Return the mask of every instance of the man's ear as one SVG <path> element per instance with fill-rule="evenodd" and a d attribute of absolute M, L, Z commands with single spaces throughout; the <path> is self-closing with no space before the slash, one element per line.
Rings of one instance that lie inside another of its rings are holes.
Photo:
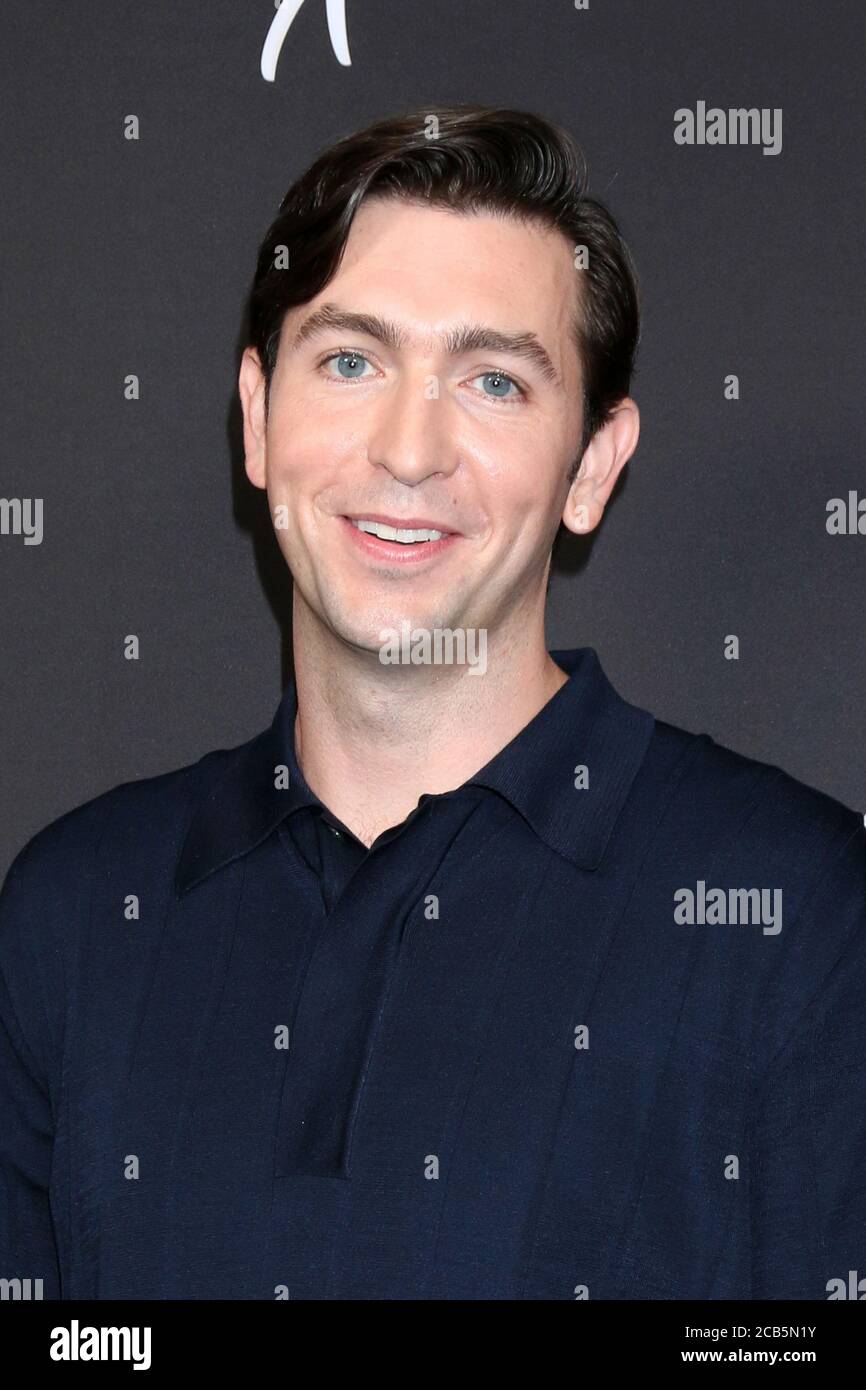
<path fill-rule="evenodd" d="M 243 414 L 244 428 L 245 471 L 251 483 L 256 487 L 266 488 L 266 427 L 265 404 L 265 378 L 257 351 L 249 346 L 244 351 L 240 367 L 238 384 Z"/>
<path fill-rule="evenodd" d="M 586 533 L 593 530 L 599 523 L 608 500 L 622 470 L 636 448 L 640 430 L 639 408 L 633 399 L 626 397 L 615 406 L 611 418 L 592 438 L 583 456 L 577 473 L 569 489 L 562 516 L 562 523 L 573 533 Z"/>

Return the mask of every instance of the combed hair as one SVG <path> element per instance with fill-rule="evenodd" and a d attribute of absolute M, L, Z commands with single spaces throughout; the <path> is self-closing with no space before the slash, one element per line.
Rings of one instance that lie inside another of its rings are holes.
<path fill-rule="evenodd" d="M 365 197 L 406 199 L 469 214 L 479 212 L 536 221 L 563 234 L 573 248 L 586 247 L 587 267 L 579 272 L 581 289 L 573 329 L 583 380 L 583 430 L 580 451 L 570 470 L 573 478 L 591 437 L 608 421 L 616 404 L 629 394 L 640 330 L 640 291 L 631 255 L 609 210 L 586 194 L 586 161 L 578 145 L 563 127 L 527 111 L 456 103 L 435 111 L 416 109 L 377 122 L 327 148 L 290 187 L 260 247 L 249 305 L 249 344 L 257 349 L 265 376 L 265 409 L 286 310 L 309 302 L 324 289 L 338 268 L 355 214 Z M 289 271 L 277 265 L 277 248 L 287 247 Z M 436 138 L 427 138 L 434 116 Z"/>

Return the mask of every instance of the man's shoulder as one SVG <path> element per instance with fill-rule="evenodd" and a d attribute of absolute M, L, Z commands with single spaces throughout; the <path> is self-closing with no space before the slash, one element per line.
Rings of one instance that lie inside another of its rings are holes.
<path fill-rule="evenodd" d="M 192 808 L 209 786 L 220 779 L 223 771 L 254 738 L 237 745 L 210 749 L 194 760 L 161 773 L 123 781 L 67 810 L 36 831 L 18 850 L 9 867 L 4 882 L 4 894 L 34 885 L 54 883 L 58 892 L 66 891 L 73 879 L 77 881 L 98 859 L 105 844 L 138 843 L 152 850 L 161 843 L 172 847 L 182 834 Z"/>
<path fill-rule="evenodd" d="M 158 774 L 124 781 L 61 814 L 31 836 L 15 855 L 0 889 L 0 1014 L 10 1004 L 47 1076 L 52 1075 L 60 1053 L 65 1007 L 57 1002 L 69 997 L 71 974 L 85 962 L 104 958 L 106 943 L 116 938 L 117 923 L 126 911 L 145 903 L 150 914 L 172 889 L 175 868 L 189 820 L 201 798 L 216 790 L 232 758 L 256 740 L 228 748 L 213 748 L 194 761 Z M 95 990 L 95 973 L 88 973 L 89 985 Z"/>
<path fill-rule="evenodd" d="M 863 816 L 826 791 L 818 789 L 778 765 L 743 754 L 703 733 L 696 734 L 658 720 L 648 759 L 667 774 L 657 782 L 658 801 L 654 829 L 658 835 L 656 859 L 663 874 L 678 875 L 677 886 L 704 884 L 707 890 L 765 890 L 770 901 L 782 903 L 785 928 L 777 935 L 755 937 L 756 950 L 777 975 L 777 984 L 784 1000 L 805 998 L 816 981 L 824 977 L 843 950 L 866 950 L 866 830 Z M 764 941 L 776 944 L 768 953 Z"/>
<path fill-rule="evenodd" d="M 653 860 L 667 891 L 675 878 L 678 892 L 686 889 L 714 906 L 695 928 L 706 970 L 717 980 L 724 963 L 730 968 L 732 985 L 745 991 L 744 971 L 759 994 L 762 1055 L 769 1058 L 795 1030 L 799 1017 L 842 961 L 840 978 L 849 976 L 866 989 L 866 830 L 863 816 L 832 795 L 805 782 L 778 765 L 742 754 L 704 733 L 696 734 L 658 720 L 648 759 L 667 775 L 657 777 L 658 807 L 654 829 L 660 837 Z M 761 932 L 731 932 L 731 923 L 761 921 Z M 744 903 L 750 903 L 745 919 L 737 915 Z M 756 915 L 750 898 L 761 904 Z"/>
<path fill-rule="evenodd" d="M 780 765 L 744 754 L 705 733 L 696 733 L 656 718 L 651 745 L 681 797 L 708 819 L 739 827 L 744 835 L 761 838 L 767 843 L 784 843 L 813 850 L 821 844 L 845 843 L 864 828 L 864 816 L 833 795 L 799 778 Z"/>

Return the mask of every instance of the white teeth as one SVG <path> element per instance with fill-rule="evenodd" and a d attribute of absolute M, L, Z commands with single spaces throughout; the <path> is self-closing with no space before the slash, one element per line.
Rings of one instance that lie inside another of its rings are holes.
<path fill-rule="evenodd" d="M 442 538 L 446 533 L 430 529 L 397 529 L 381 523 L 363 520 L 357 521 L 353 519 L 352 524 L 358 529 L 366 533 L 374 535 L 383 540 L 394 541 L 405 544 L 412 544 L 425 541 L 434 541 Z"/>

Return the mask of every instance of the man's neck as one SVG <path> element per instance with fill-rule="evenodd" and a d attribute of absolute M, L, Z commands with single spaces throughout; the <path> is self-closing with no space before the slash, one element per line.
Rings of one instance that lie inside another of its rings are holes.
<path fill-rule="evenodd" d="M 459 787 L 484 766 L 522 730 L 569 679 L 546 652 L 542 623 L 531 641 L 488 640 L 487 666 L 483 675 L 473 675 L 467 666 L 382 666 L 375 654 L 357 651 L 322 631 L 316 619 L 301 620 L 295 611 L 295 673 L 298 707 L 295 730 L 295 749 L 305 780 L 318 797 L 363 843 L 370 845 L 384 830 L 403 821 L 414 810 L 422 793 L 437 794 Z"/>

